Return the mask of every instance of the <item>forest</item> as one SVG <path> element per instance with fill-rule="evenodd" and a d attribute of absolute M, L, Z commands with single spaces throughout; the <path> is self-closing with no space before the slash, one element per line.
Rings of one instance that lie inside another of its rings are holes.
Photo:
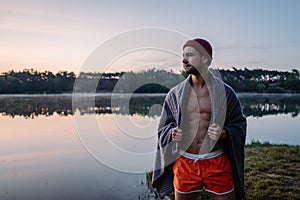
<path fill-rule="evenodd" d="M 41 72 L 33 69 L 25 69 L 22 71 L 12 71 L 4 72 L 0 74 L 0 94 L 54 94 L 71 93 L 74 91 L 82 93 L 113 93 L 166 93 L 169 89 L 177 84 L 184 79 L 188 75 L 183 72 L 179 74 L 171 71 L 152 69 L 136 72 L 93 73 L 89 72 L 82 72 L 77 75 L 74 72 L 62 71 L 55 73 L 48 71 Z M 298 69 L 293 69 L 290 71 L 284 71 L 257 69 L 250 70 L 246 68 L 242 69 L 233 68 L 229 70 L 221 69 L 218 70 L 223 81 L 229 85 L 237 92 L 277 93 L 300 93 L 300 75 Z M 211 70 L 213 74 L 217 70 Z"/>

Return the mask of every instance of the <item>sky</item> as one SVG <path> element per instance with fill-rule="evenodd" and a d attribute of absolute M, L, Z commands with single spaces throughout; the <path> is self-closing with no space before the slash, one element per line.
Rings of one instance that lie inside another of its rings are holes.
<path fill-rule="evenodd" d="M 219 68 L 231 69 L 232 67 L 254 69 L 260 68 L 269 70 L 290 71 L 294 69 L 300 69 L 300 20 L 300 1 L 296 0 L 281 1 L 277 0 L 263 0 L 239 1 L 227 0 L 203 1 L 199 0 L 181 1 L 168 0 L 162 1 L 130 0 L 126 1 L 106 0 L 0 0 L 0 73 L 12 70 L 18 71 L 31 68 L 41 71 L 49 70 L 55 72 L 62 70 L 80 72 L 90 55 L 105 42 L 114 40 L 115 37 L 129 31 L 151 27 L 168 30 L 185 35 L 188 39 L 199 37 L 205 38 L 212 44 L 214 53 L 214 65 Z M 132 52 L 125 55 L 119 55 L 109 63 L 115 67 L 103 68 L 107 71 L 125 71 L 134 67 L 154 66 L 150 63 L 155 63 L 162 67 L 166 66 L 178 72 L 181 68 L 181 56 L 166 52 L 146 49 Z M 159 62 L 162 58 L 169 61 L 168 64 Z M 132 38 L 128 41 L 134 43 L 136 39 Z M 157 34 L 157 40 L 164 42 Z M 101 55 L 106 55 L 105 52 L 97 52 Z M 149 37 L 145 34 L 145 40 Z M 179 52 L 182 46 L 178 46 Z"/>

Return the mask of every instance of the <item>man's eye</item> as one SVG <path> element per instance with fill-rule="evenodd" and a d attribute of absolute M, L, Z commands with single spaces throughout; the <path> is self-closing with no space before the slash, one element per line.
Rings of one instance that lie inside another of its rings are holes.
<path fill-rule="evenodd" d="M 191 53 L 187 53 L 182 55 L 184 57 L 190 57 L 194 55 Z"/>

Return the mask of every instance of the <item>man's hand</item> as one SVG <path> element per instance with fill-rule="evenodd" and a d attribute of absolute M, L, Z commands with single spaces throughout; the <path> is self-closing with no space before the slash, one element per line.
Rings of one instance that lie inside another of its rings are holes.
<path fill-rule="evenodd" d="M 214 123 L 215 124 L 211 124 L 209 127 L 207 132 L 209 137 L 210 137 L 210 139 L 214 140 L 218 140 L 219 138 L 221 139 L 226 137 L 226 131 L 221 129 L 222 128 L 218 125 Z"/>
<path fill-rule="evenodd" d="M 172 140 L 173 142 L 177 142 L 181 141 L 182 137 L 183 133 L 182 135 L 182 131 L 178 126 L 172 129 Z"/>

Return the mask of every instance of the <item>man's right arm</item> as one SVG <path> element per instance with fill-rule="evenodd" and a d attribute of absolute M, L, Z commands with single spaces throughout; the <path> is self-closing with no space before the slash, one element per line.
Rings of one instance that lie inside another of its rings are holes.
<path fill-rule="evenodd" d="M 158 141 L 160 146 L 163 147 L 164 147 L 170 143 L 172 139 L 172 129 L 174 129 L 177 125 L 177 123 L 173 112 L 171 111 L 175 109 L 176 108 L 170 108 L 175 105 L 169 102 L 173 101 L 172 100 L 171 97 L 172 99 L 171 95 L 167 95 L 163 105 L 161 116 L 158 129 Z"/>

